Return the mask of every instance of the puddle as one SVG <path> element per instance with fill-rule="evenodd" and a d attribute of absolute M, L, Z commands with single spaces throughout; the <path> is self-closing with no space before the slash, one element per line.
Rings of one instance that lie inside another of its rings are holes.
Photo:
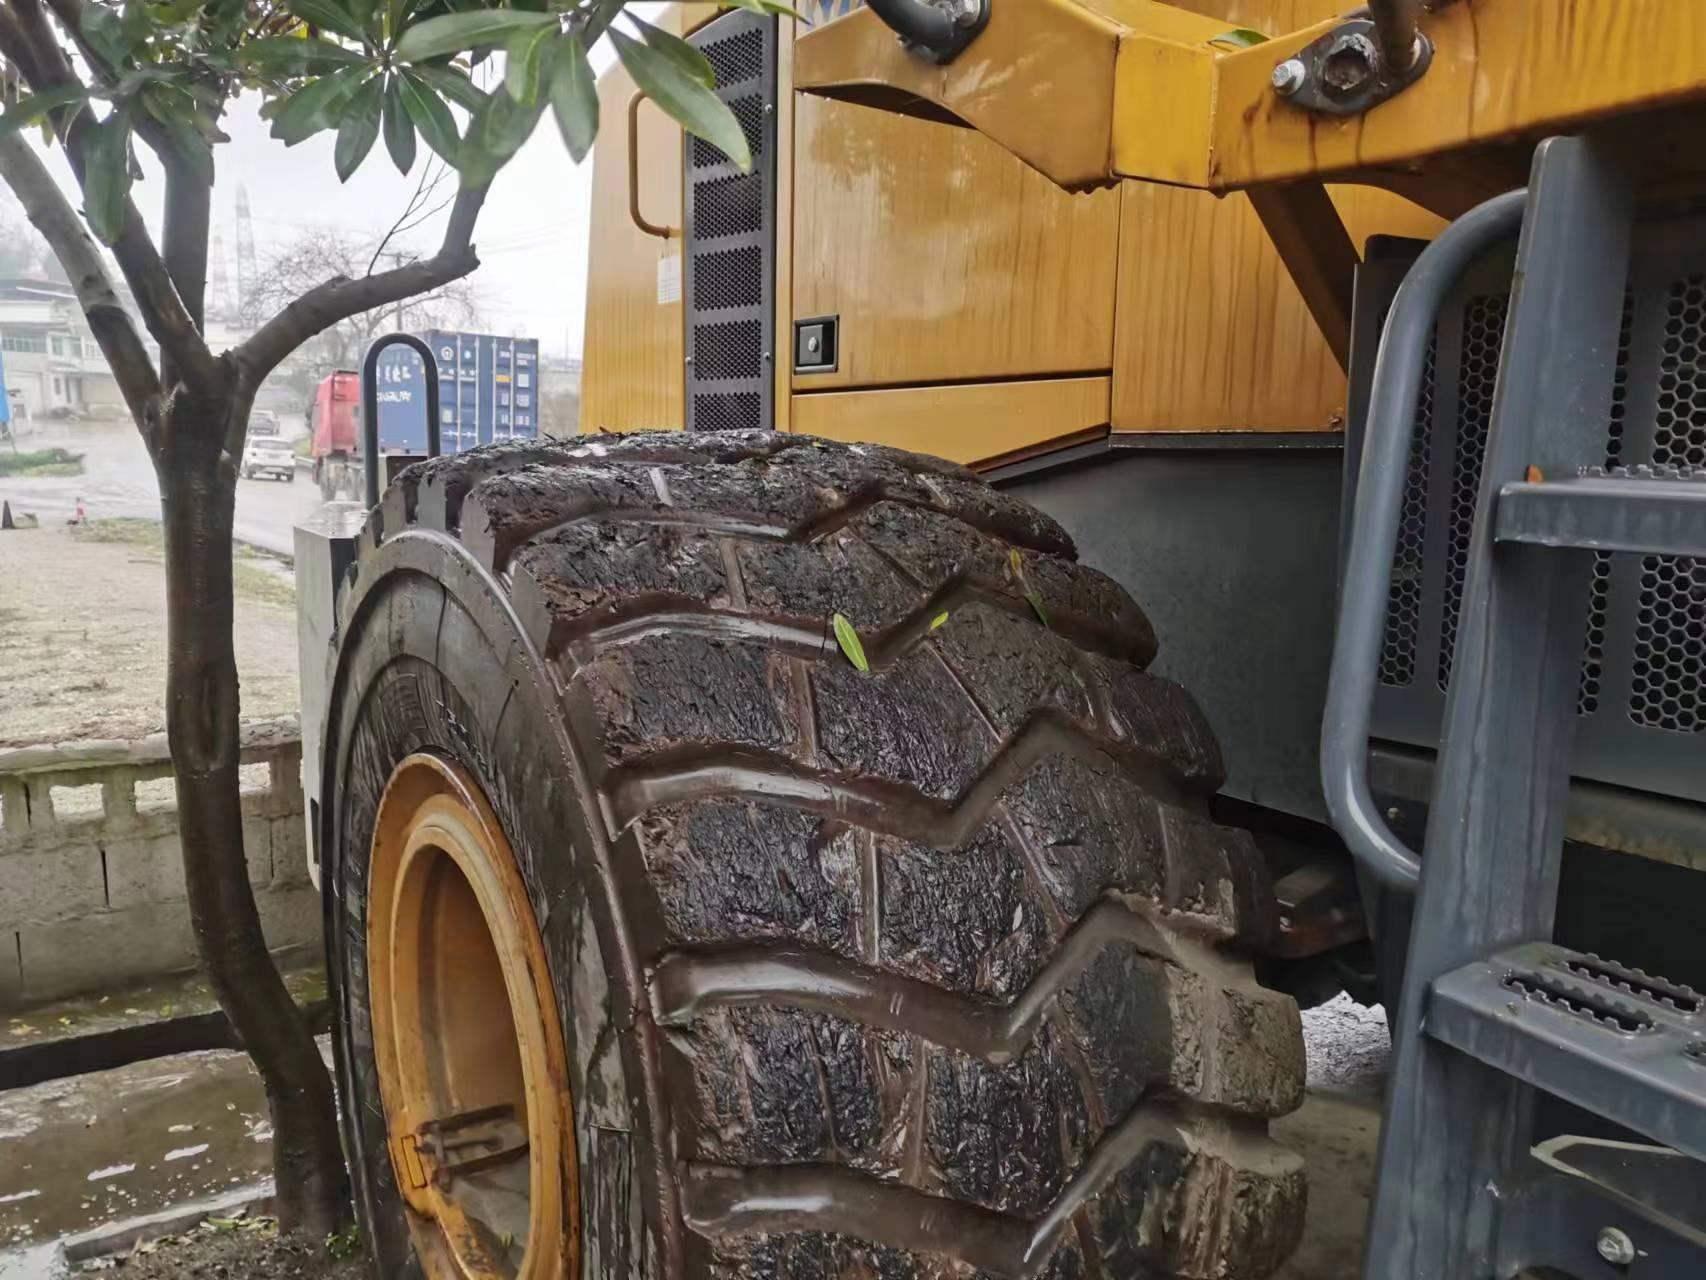
<path fill-rule="evenodd" d="M 0 1093 L 0 1141 L 6 1156 L 0 1163 L 0 1280 L 44 1274 L 38 1269 L 25 1269 L 23 1249 L 106 1224 L 228 1192 L 270 1175 L 271 1143 L 256 1136 L 268 1130 L 264 1091 L 246 1056 L 236 1052 L 216 1051 L 180 1056 Z"/>

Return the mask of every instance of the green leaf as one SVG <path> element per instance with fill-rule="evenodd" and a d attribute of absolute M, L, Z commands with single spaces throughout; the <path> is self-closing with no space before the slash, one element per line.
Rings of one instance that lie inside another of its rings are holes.
<path fill-rule="evenodd" d="M 279 76 L 307 75 L 333 71 L 365 62 L 363 54 L 323 39 L 292 36 L 275 36 L 252 41 L 241 50 L 241 57 L 245 63 L 263 74 Z"/>
<path fill-rule="evenodd" d="M 288 98 L 272 119 L 271 135 L 289 146 L 294 145 L 333 124 L 345 98 L 356 88 L 359 77 L 367 73 L 367 66 L 361 65 L 310 81 Z"/>
<path fill-rule="evenodd" d="M 411 68 L 410 73 L 432 88 L 442 97 L 472 113 L 480 110 L 485 104 L 489 95 L 472 82 L 465 73 L 453 68 L 429 64 L 421 64 Z"/>
<path fill-rule="evenodd" d="M 928 631 L 933 632 L 946 624 L 949 620 L 949 612 L 943 611 L 934 617 L 929 625 Z"/>
<path fill-rule="evenodd" d="M 386 37 L 394 43 L 407 20 L 416 8 L 417 0 L 386 0 Z"/>
<path fill-rule="evenodd" d="M 433 17 L 410 26 L 400 35 L 395 48 L 395 57 L 401 61 L 415 63 L 480 47 L 505 43 L 518 33 L 543 27 L 558 28 L 559 20 L 555 14 L 496 9 L 477 9 Z"/>
<path fill-rule="evenodd" d="M 383 128 L 386 147 L 399 172 L 406 175 L 412 167 L 416 156 L 416 133 L 402 96 L 402 75 L 394 75 L 386 85 L 383 110 Z"/>
<path fill-rule="evenodd" d="M 1206 43 L 1227 48 L 1247 48 L 1267 42 L 1269 38 L 1265 34 L 1250 28 L 1240 27 L 1228 30 L 1209 39 Z"/>
<path fill-rule="evenodd" d="M 567 38 L 566 47 L 558 52 L 551 87 L 551 102 L 561 135 L 574 163 L 581 163 L 590 151 L 598 129 L 599 105 L 593 72 L 578 34 L 572 32 Z"/>
<path fill-rule="evenodd" d="M 429 147 L 447 162 L 454 164 L 458 156 L 460 141 L 455 121 L 449 109 L 437 95 L 418 81 L 413 72 L 404 72 L 400 79 L 400 91 L 403 103 L 412 121 Z"/>
<path fill-rule="evenodd" d="M 350 12 L 359 29 L 365 32 L 370 30 L 376 6 L 378 0 L 342 0 Z"/>
<path fill-rule="evenodd" d="M 1030 605 L 1045 628 L 1050 625 L 1048 614 L 1040 596 L 1028 582 L 1025 576 L 1022 556 L 1018 548 L 1010 548 L 1009 557 L 1009 567 L 1011 574 L 1023 597 Z"/>
<path fill-rule="evenodd" d="M 82 32 L 99 55 L 113 65 L 121 64 L 127 59 L 136 42 L 120 14 L 99 0 L 89 0 L 82 9 L 81 24 Z"/>
<path fill-rule="evenodd" d="M 122 113 L 116 112 L 105 121 L 94 125 L 93 139 L 87 150 L 84 183 L 84 209 L 91 228 L 98 239 L 109 245 L 115 242 L 123 229 L 127 200 L 132 181 L 129 157 L 129 125 Z"/>
<path fill-rule="evenodd" d="M 336 0 L 287 0 L 287 6 L 292 14 L 314 27 L 330 31 L 358 42 L 365 42 L 362 25 L 350 10 Z"/>
<path fill-rule="evenodd" d="M 88 96 L 87 88 L 80 85 L 67 85 L 22 98 L 15 104 L 0 114 L 0 136 L 6 136 L 43 118 L 51 111 L 59 107 L 86 100 Z"/>
<path fill-rule="evenodd" d="M 836 612 L 832 617 L 833 628 L 841 650 L 855 668 L 861 672 L 868 672 L 870 668 L 859 636 L 855 628 L 845 616 Z"/>
<path fill-rule="evenodd" d="M 799 20 L 803 17 L 797 10 L 780 0 L 726 0 L 733 7 L 744 9 L 763 15 L 773 15 Z"/>
<path fill-rule="evenodd" d="M 526 140 L 543 111 L 543 100 L 531 105 L 518 103 L 506 93 L 494 92 L 470 123 L 456 162 L 465 186 L 478 186 L 489 182 Z"/>
<path fill-rule="evenodd" d="M 691 79 L 707 88 L 715 87 L 715 73 L 710 63 L 703 53 L 678 37 L 651 24 L 631 13 L 628 16 L 640 30 L 647 44 L 658 53 L 673 62 Z"/>
<path fill-rule="evenodd" d="M 334 153 L 334 165 L 341 182 L 346 182 L 365 159 L 377 138 L 380 129 L 384 87 L 381 77 L 375 76 L 361 85 L 351 97 L 342 115 Z"/>
<path fill-rule="evenodd" d="M 520 103 L 530 105 L 538 98 L 544 64 L 549 61 L 553 43 L 560 35 L 554 27 L 540 27 L 534 30 L 518 33 L 506 47 L 505 86 L 510 96 Z"/>
<path fill-rule="evenodd" d="M 146 4 L 145 9 L 149 18 L 155 25 L 163 27 L 174 27 L 185 23 L 201 9 L 203 0 L 167 0 L 167 3 Z"/>
<path fill-rule="evenodd" d="M 701 83 L 691 78 L 673 61 L 649 46 L 612 27 L 608 33 L 622 63 L 642 92 L 687 130 L 718 147 L 743 171 L 751 170 L 751 155 L 744 133 L 729 108 Z"/>

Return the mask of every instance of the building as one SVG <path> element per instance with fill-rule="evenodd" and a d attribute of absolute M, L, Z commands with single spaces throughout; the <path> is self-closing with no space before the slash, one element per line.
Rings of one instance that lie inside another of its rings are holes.
<path fill-rule="evenodd" d="M 0 351 L 3 355 L 6 394 L 15 422 L 74 413 L 80 415 L 126 414 L 124 401 L 69 284 L 35 279 L 0 278 Z"/>

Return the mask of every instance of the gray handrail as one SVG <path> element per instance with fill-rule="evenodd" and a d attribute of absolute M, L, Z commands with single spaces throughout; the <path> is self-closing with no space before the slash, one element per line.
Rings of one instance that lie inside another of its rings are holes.
<path fill-rule="evenodd" d="M 1405 890 L 1415 887 L 1421 861 L 1390 829 L 1373 799 L 1367 776 L 1367 754 L 1380 652 L 1385 628 L 1394 552 L 1423 370 L 1438 311 L 1447 292 L 1479 254 L 1519 230 L 1528 197 L 1525 188 L 1486 201 L 1454 221 L 1418 256 L 1394 298 L 1377 352 L 1340 603 L 1321 740 L 1321 770 L 1326 802 L 1334 826 L 1353 854 L 1384 885 Z"/>

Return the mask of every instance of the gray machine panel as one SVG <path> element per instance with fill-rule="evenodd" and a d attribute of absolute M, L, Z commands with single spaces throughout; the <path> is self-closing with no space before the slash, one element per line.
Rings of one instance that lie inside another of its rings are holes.
<path fill-rule="evenodd" d="M 1428 747 L 1436 745 L 1453 656 L 1466 553 L 1509 295 L 1514 246 L 1477 264 L 1443 310 L 1423 391 L 1402 512 L 1373 730 L 1381 738 Z M 1578 696 L 1579 728 L 1573 772 L 1576 776 L 1696 800 L 1706 800 L 1706 561 L 1686 557 L 1604 552 L 1596 557 L 1591 593 L 1589 630 Z M 1692 220 L 1643 224 L 1637 234 L 1619 344 L 1617 383 L 1605 435 L 1605 465 L 1706 465 L 1706 223 Z M 1379 330 L 1391 297 L 1419 246 L 1414 242 L 1376 241 L 1358 277 L 1348 448 L 1355 463 Z"/>

